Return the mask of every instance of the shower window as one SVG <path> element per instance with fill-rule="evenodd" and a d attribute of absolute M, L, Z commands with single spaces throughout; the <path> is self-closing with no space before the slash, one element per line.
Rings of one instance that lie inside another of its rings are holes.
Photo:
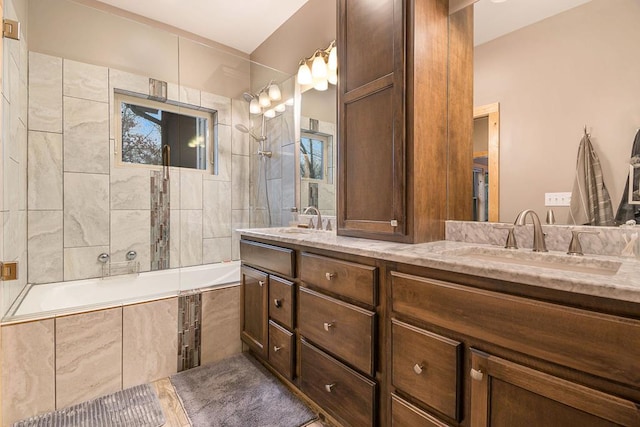
<path fill-rule="evenodd" d="M 163 162 L 162 153 L 165 146 L 170 148 L 170 166 L 203 170 L 212 170 L 215 174 L 215 143 L 212 129 L 215 112 L 201 110 L 180 105 L 173 105 L 117 93 L 115 97 L 119 118 L 115 122 L 120 124 L 117 130 L 119 150 L 118 160 L 122 164 L 130 164 L 154 166 L 162 166 Z"/>
<path fill-rule="evenodd" d="M 323 135 L 303 133 L 301 134 L 300 149 L 300 174 L 302 179 L 324 181 L 326 176 L 326 162 L 328 146 L 328 138 Z"/>

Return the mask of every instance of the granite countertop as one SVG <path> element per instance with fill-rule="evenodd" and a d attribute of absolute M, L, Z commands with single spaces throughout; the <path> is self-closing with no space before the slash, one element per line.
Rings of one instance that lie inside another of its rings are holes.
<path fill-rule="evenodd" d="M 341 252 L 395 262 L 508 281 L 618 300 L 640 303 L 640 261 L 623 257 L 587 255 L 577 257 L 567 255 L 563 252 L 534 253 L 529 249 L 507 250 L 495 245 L 447 241 L 440 241 L 418 244 L 406 244 L 341 236 L 337 236 L 335 231 L 321 231 L 281 227 L 277 228 L 245 229 L 238 230 L 243 236 L 267 239 L 274 241 Z"/>

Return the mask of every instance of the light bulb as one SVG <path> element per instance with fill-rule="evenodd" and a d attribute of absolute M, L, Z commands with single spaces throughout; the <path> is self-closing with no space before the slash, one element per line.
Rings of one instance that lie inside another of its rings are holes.
<path fill-rule="evenodd" d="M 300 65 L 297 76 L 298 83 L 302 85 L 306 85 L 310 84 L 314 81 L 313 80 L 310 68 L 309 67 L 306 62 L 305 62 Z"/>
<path fill-rule="evenodd" d="M 337 53 L 337 49 L 335 45 L 331 48 L 329 55 L 328 62 L 328 68 L 330 71 L 333 70 L 337 70 L 338 66 Z"/>
<path fill-rule="evenodd" d="M 315 56 L 312 65 L 312 75 L 314 79 L 319 79 L 326 78 L 327 74 L 327 68 L 326 64 L 324 60 L 320 54 Z"/>
<path fill-rule="evenodd" d="M 314 89 L 318 90 L 319 91 L 324 91 L 328 89 L 328 82 L 327 78 L 323 78 L 321 79 L 317 79 L 314 84 Z"/>
<path fill-rule="evenodd" d="M 271 105 L 271 101 L 268 94 L 264 91 L 260 93 L 259 98 L 259 103 L 261 107 L 268 107 Z"/>
<path fill-rule="evenodd" d="M 260 114 L 261 112 L 261 108 L 258 100 L 255 96 L 253 99 L 251 99 L 249 107 L 249 110 L 251 114 Z"/>
<path fill-rule="evenodd" d="M 287 111 L 286 110 L 286 105 L 283 103 L 279 104 L 273 109 L 277 112 L 280 113 Z"/>
<path fill-rule="evenodd" d="M 327 78 L 328 82 L 334 85 L 338 84 L 337 83 L 337 70 L 329 68 Z"/>
<path fill-rule="evenodd" d="M 274 110 L 272 109 L 271 109 L 264 112 L 264 116 L 268 118 L 272 118 L 276 115 Z"/>
<path fill-rule="evenodd" d="M 293 106 L 294 104 L 294 99 L 292 98 L 290 98 L 286 100 L 285 104 L 288 106 Z"/>
<path fill-rule="evenodd" d="M 268 89 L 268 94 L 270 99 L 274 101 L 277 101 L 281 99 L 281 93 L 280 89 L 278 85 L 274 83 L 275 84 L 270 85 Z"/>

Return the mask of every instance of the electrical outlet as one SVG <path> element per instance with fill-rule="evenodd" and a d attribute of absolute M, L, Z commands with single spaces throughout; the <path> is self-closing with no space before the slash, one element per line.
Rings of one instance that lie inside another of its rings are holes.
<path fill-rule="evenodd" d="M 571 200 L 571 192 L 558 192 L 554 193 L 545 193 L 545 206 L 570 206 Z"/>

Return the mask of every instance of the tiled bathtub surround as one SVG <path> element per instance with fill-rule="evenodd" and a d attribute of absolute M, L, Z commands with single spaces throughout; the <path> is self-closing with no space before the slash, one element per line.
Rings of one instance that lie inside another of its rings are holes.
<path fill-rule="evenodd" d="M 595 231 L 599 234 L 580 234 L 580 240 L 584 254 L 620 256 L 627 242 L 633 233 L 640 233 L 640 226 L 632 227 L 593 227 L 569 225 L 543 225 L 547 250 L 564 252 L 568 250 L 572 235 L 571 230 L 586 231 Z M 505 246 L 508 230 L 503 228 L 513 225 L 513 223 L 498 223 L 463 221 L 446 221 L 446 240 L 471 243 L 489 244 L 499 246 Z M 530 223 L 524 226 L 516 226 L 515 231 L 518 248 L 533 248 L 533 227 Z M 636 257 L 640 259 L 640 254 L 636 248 Z"/>
<path fill-rule="evenodd" d="M 218 111 L 214 131 L 218 138 L 218 175 L 171 167 L 169 199 L 164 193 L 152 192 L 151 181 L 157 172 L 148 167 L 115 164 L 115 111 L 113 91 L 117 90 L 148 94 L 148 78 L 118 70 L 29 51 L 29 171 L 28 218 L 29 223 L 28 252 L 31 261 L 28 271 L 28 282 L 44 283 L 99 277 L 101 270 L 97 258 L 101 252 L 110 253 L 112 262 L 124 262 L 127 251 L 136 250 L 141 271 L 168 267 L 172 268 L 219 262 L 239 258 L 238 239 L 232 232 L 233 228 L 248 225 L 249 198 L 249 141 L 231 130 L 234 121 L 248 118 L 247 102 L 169 83 L 169 99 Z"/>

